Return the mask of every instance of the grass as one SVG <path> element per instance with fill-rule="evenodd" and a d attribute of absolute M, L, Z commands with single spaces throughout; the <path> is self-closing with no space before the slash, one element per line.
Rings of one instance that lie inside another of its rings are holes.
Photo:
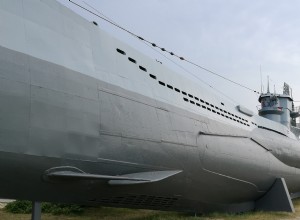
<path fill-rule="evenodd" d="M 289 220 L 296 219 L 300 219 L 300 199 L 298 199 L 293 201 L 296 211 L 295 213 L 277 212 L 250 212 L 238 214 L 214 213 L 195 217 L 183 213 L 169 212 L 146 210 L 135 210 L 119 208 L 108 208 L 104 207 L 98 208 L 86 208 L 83 214 L 79 215 L 61 215 L 43 214 L 42 217 L 43 220 L 96 220 L 100 219 L 107 220 L 120 220 L 118 219 L 127 220 L 269 220 L 284 219 Z M 5 212 L 3 209 L 0 209 L 0 220 L 26 220 L 30 219 L 30 214 L 13 214 Z"/>

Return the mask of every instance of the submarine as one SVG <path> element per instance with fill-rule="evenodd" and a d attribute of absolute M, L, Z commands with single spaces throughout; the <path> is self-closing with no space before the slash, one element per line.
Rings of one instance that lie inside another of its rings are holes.
<path fill-rule="evenodd" d="M 1 0 L 0 5 L 0 175 L 0 197 L 10 199 L 22 199 L 34 201 L 33 219 L 40 219 L 40 205 L 42 201 L 146 209 L 169 210 L 198 213 L 213 212 L 243 212 L 251 210 L 295 211 L 291 200 L 300 196 L 300 130 L 296 122 L 300 110 L 294 106 L 289 87 L 286 83 L 282 94 L 268 92 L 260 94 L 261 109 L 256 113 L 241 105 L 234 105 L 228 98 L 219 96 L 215 91 L 196 82 L 145 55 L 132 47 L 102 30 L 96 23 L 87 20 L 56 1 L 50 0 Z"/>

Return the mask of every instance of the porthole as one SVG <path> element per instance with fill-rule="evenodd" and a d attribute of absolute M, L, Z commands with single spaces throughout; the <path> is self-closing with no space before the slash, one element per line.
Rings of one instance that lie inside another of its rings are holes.
<path fill-rule="evenodd" d="M 180 90 L 176 88 L 174 89 L 175 91 L 180 93 Z"/>
<path fill-rule="evenodd" d="M 141 66 L 139 66 L 140 69 L 146 72 L 147 72 L 147 69 L 145 67 Z"/>
<path fill-rule="evenodd" d="M 187 95 L 191 98 L 193 98 L 193 95 L 189 94 Z"/>
<path fill-rule="evenodd" d="M 186 98 L 184 98 L 183 97 L 184 101 L 188 102 L 189 100 Z"/>
<path fill-rule="evenodd" d="M 159 84 L 165 86 L 165 83 L 161 81 L 159 81 Z"/>
<path fill-rule="evenodd" d="M 187 93 L 183 91 L 182 92 L 183 95 L 187 95 Z"/>
<path fill-rule="evenodd" d="M 166 86 L 170 89 L 172 89 L 174 88 L 170 85 L 168 85 Z"/>
<path fill-rule="evenodd" d="M 134 58 L 128 57 L 128 60 L 131 62 L 136 64 L 136 60 L 132 59 Z"/>
<path fill-rule="evenodd" d="M 156 79 L 156 76 L 152 74 L 149 74 L 150 77 L 154 79 Z"/>
<path fill-rule="evenodd" d="M 126 53 L 122 50 L 118 48 L 116 49 L 117 51 L 118 52 L 123 55 L 126 55 Z"/>

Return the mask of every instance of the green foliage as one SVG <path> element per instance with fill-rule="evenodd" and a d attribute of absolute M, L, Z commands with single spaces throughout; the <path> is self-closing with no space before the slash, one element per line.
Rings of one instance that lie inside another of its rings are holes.
<path fill-rule="evenodd" d="M 46 203 L 42 203 L 42 213 L 49 213 L 55 215 L 79 215 L 83 213 L 84 212 L 84 208 L 82 206 L 70 204 L 62 204 Z M 10 213 L 21 214 L 27 214 L 31 213 L 32 209 L 32 202 L 28 201 L 21 201 L 18 200 L 7 204 L 4 210 Z"/>
<path fill-rule="evenodd" d="M 42 203 L 42 212 L 45 213 L 50 213 L 54 215 L 79 215 L 83 213 L 84 212 L 84 208 L 82 206 L 71 204 L 60 204 L 46 203 Z"/>
<path fill-rule="evenodd" d="M 18 201 L 19 200 L 9 203 L 5 206 L 5 210 L 8 212 L 18 214 L 26 214 L 31 213 L 32 207 L 32 203 L 29 201 Z"/>

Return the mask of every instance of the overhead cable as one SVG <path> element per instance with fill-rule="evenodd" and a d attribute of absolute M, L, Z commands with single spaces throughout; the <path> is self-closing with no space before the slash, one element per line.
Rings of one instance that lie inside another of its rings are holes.
<path fill-rule="evenodd" d="M 184 61 L 205 71 L 221 78 L 232 83 L 250 91 L 260 94 L 259 92 L 244 85 L 219 74 L 214 71 L 208 69 L 196 63 L 184 58 L 183 56 L 180 56 L 171 51 L 168 50 L 163 47 L 159 46 L 155 43 L 148 40 L 132 32 L 127 29 L 108 19 L 103 15 L 104 16 L 97 14 L 81 5 L 71 0 L 68 1 L 70 2 L 78 7 L 99 18 L 122 30 L 135 37 L 142 41 L 143 41 L 149 44 L 153 47 L 159 48 L 162 51 L 168 53 L 172 56 L 174 56 L 181 60 L 182 61 Z"/>

